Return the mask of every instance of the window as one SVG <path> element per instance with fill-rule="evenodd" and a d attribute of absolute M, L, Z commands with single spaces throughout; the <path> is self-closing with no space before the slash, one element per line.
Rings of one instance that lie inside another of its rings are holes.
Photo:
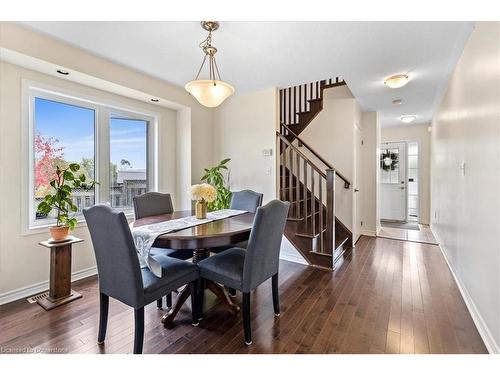
<path fill-rule="evenodd" d="M 418 204 L 419 197 L 418 188 L 419 179 L 418 178 L 418 158 L 419 146 L 417 142 L 409 142 L 408 145 L 408 169 L 407 167 L 408 175 L 408 220 L 418 221 L 418 213 L 419 209 Z"/>
<path fill-rule="evenodd" d="M 133 209 L 133 197 L 139 195 L 144 194 L 147 190 L 148 183 L 147 168 L 147 136 L 148 122 L 144 120 L 140 120 L 118 117 L 118 114 L 111 114 L 109 130 L 110 144 L 110 186 L 111 206 L 122 209 Z"/>
<path fill-rule="evenodd" d="M 380 157 L 380 168 L 382 169 L 381 178 L 381 182 L 387 184 L 400 184 L 399 157 L 399 148 L 394 148 L 390 149 L 386 148 L 381 151 Z"/>
<path fill-rule="evenodd" d="M 64 167 L 71 163 L 78 163 L 86 177 L 100 182 L 94 190 L 73 189 L 73 203 L 78 207 L 77 218 L 82 219 L 82 210 L 97 203 L 107 203 L 116 208 L 128 213 L 133 211 L 132 197 L 155 189 L 155 152 L 154 128 L 156 124 L 156 116 L 118 108 L 84 98 L 57 93 L 43 89 L 31 87 L 27 89 L 29 104 L 29 143 L 30 165 L 27 191 L 29 189 L 28 228 L 40 227 L 54 224 L 56 212 L 45 215 L 38 214 L 36 210 L 37 206 L 51 188 L 49 183 L 54 175 L 56 166 Z"/>
<path fill-rule="evenodd" d="M 54 176 L 56 167 L 65 168 L 71 163 L 78 163 L 81 167 L 80 172 L 86 175 L 87 179 L 95 179 L 95 170 L 94 166 L 95 154 L 95 109 L 82 107 L 71 104 L 45 99 L 41 97 L 34 97 L 34 187 L 33 192 L 34 196 L 33 213 L 35 221 L 39 224 L 49 224 L 54 220 L 56 213 L 52 212 L 48 215 L 43 215 L 36 212 L 36 207 L 52 189 L 49 183 Z M 95 190 L 74 189 L 72 201 L 78 208 L 78 215 L 85 208 L 95 204 Z"/>

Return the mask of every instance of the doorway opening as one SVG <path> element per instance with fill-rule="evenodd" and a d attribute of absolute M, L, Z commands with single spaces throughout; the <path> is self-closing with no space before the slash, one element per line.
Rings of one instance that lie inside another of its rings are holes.
<path fill-rule="evenodd" d="M 437 243 L 429 227 L 419 224 L 419 184 L 420 180 L 419 175 L 419 143 L 415 141 L 399 141 L 397 142 L 385 142 L 380 144 L 380 158 L 379 162 L 380 174 L 380 207 L 381 229 L 378 236 L 420 242 Z"/>

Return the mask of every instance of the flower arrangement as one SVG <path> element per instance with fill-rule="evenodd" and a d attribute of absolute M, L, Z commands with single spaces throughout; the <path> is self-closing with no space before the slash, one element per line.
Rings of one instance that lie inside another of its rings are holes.
<path fill-rule="evenodd" d="M 217 197 L 217 192 L 215 188 L 211 185 L 207 183 L 203 183 L 191 186 L 188 193 L 191 199 L 196 201 L 195 209 L 196 213 L 196 218 L 201 219 L 205 219 L 207 211 L 207 202 L 213 202 Z"/>
<path fill-rule="evenodd" d="M 200 201 L 212 202 L 216 199 L 217 193 L 215 188 L 211 185 L 207 183 L 198 184 L 192 185 L 189 191 L 190 198 L 193 200 Z"/>

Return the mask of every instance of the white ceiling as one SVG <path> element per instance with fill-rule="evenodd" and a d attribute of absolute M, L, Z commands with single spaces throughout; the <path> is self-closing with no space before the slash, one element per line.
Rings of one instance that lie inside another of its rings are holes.
<path fill-rule="evenodd" d="M 401 124 L 397 117 L 407 114 L 417 115 L 416 123 L 430 122 L 435 108 L 439 104 L 450 76 L 474 26 L 471 22 L 221 22 L 221 27 L 214 33 L 213 44 L 218 48 L 217 61 L 223 79 L 234 85 L 237 95 L 271 87 L 283 87 L 338 76 L 343 77 L 364 111 L 379 110 L 382 127 Z M 194 78 L 203 57 L 198 45 L 207 35 L 197 22 L 23 22 L 29 27 L 116 62 L 180 86 Z M 401 89 L 389 89 L 383 85 L 384 78 L 390 75 L 408 72 L 412 81 Z M 403 105 L 396 106 L 391 103 L 395 99 L 403 99 Z"/>

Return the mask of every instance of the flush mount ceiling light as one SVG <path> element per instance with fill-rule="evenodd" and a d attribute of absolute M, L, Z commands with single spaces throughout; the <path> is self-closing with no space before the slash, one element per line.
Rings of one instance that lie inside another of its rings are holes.
<path fill-rule="evenodd" d="M 397 74 L 399 75 L 394 75 L 389 77 L 385 79 L 384 84 L 389 87 L 392 88 L 399 88 L 405 86 L 409 81 L 409 76 L 406 74 Z"/>
<path fill-rule="evenodd" d="M 396 99 L 391 102 L 395 105 L 401 105 L 402 103 L 402 99 Z"/>
<path fill-rule="evenodd" d="M 398 119 L 404 123 L 408 123 L 406 124 L 413 122 L 416 118 L 416 116 L 414 115 L 404 115 L 406 116 L 402 116 Z"/>
<path fill-rule="evenodd" d="M 202 48 L 205 55 L 195 80 L 189 82 L 185 85 L 185 89 L 196 98 L 199 103 L 207 107 L 218 107 L 225 99 L 234 94 L 234 88 L 229 84 L 221 80 L 220 73 L 215 58 L 215 54 L 217 53 L 217 49 L 211 44 L 212 40 L 212 32 L 217 30 L 219 27 L 219 23 L 215 21 L 203 21 L 201 24 L 202 28 L 208 31 L 208 35 L 206 39 L 200 43 L 199 47 Z M 205 63 L 208 57 L 209 79 L 203 80 L 198 79 Z"/>

